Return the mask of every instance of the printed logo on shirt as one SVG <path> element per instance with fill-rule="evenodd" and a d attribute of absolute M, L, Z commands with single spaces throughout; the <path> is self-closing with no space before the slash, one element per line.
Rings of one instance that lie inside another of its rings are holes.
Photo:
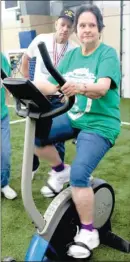
<path fill-rule="evenodd" d="M 94 74 L 90 72 L 89 68 L 81 68 L 77 69 L 73 70 L 75 71 L 69 72 L 63 75 L 67 81 L 71 81 L 79 83 L 94 83 L 96 79 L 95 75 Z"/>

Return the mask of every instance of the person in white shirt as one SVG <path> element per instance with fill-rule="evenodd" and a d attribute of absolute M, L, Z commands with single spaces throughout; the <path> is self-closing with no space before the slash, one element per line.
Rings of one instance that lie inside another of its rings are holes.
<path fill-rule="evenodd" d="M 47 34 L 41 34 L 37 36 L 36 36 L 27 49 L 22 58 L 21 72 L 25 78 L 29 78 L 29 62 L 31 58 L 36 57 L 36 61 L 34 77 L 34 81 L 41 80 L 46 81 L 49 76 L 49 74 L 43 62 L 38 48 L 38 44 L 41 42 L 44 42 L 47 48 L 50 57 L 55 67 L 57 67 L 57 66 L 67 52 L 77 47 L 78 44 L 69 40 L 70 35 L 73 33 L 74 16 L 74 12 L 71 10 L 65 9 L 63 10 L 62 10 L 56 22 L 55 23 L 55 33 Z M 65 150 L 64 147 L 64 143 L 58 142 L 60 143 L 55 144 L 56 148 L 58 151 L 62 160 L 64 161 Z M 39 166 L 39 159 L 34 154 L 32 178 L 33 177 L 37 170 Z M 70 168 L 67 164 L 66 167 L 67 172 L 70 172 Z M 48 174 L 53 175 L 54 171 L 53 168 Z M 59 102 L 55 101 L 52 102 L 57 102 L 57 106 L 59 106 Z"/>
<path fill-rule="evenodd" d="M 38 44 L 41 42 L 45 42 L 50 57 L 54 65 L 57 66 L 63 57 L 64 57 L 65 53 L 72 49 L 76 47 L 77 45 L 76 43 L 69 40 L 69 38 L 73 31 L 74 13 L 73 11 L 69 10 L 63 10 L 55 23 L 55 33 L 47 34 L 43 34 L 37 35 L 28 47 L 22 58 L 21 72 L 25 78 L 29 78 L 29 62 L 31 58 L 36 57 L 36 64 L 35 69 L 34 80 L 47 80 L 49 74 L 43 62 L 38 48 Z"/>

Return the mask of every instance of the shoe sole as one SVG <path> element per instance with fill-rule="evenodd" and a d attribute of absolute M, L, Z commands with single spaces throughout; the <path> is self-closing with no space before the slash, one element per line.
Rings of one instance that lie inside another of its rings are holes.
<path fill-rule="evenodd" d="M 69 181 L 66 182 L 66 180 L 63 184 L 63 187 L 59 192 L 53 193 L 53 190 L 52 193 L 45 193 L 41 191 L 40 191 L 43 196 L 48 198 L 53 197 L 57 195 L 62 191 L 64 190 L 64 185 L 66 185 Z M 47 186 L 45 186 L 49 188 L 50 191 L 51 189 Z M 51 185 L 50 186 L 51 188 Z"/>
<path fill-rule="evenodd" d="M 83 259 L 88 258 L 92 255 L 91 254 L 88 256 L 84 255 L 76 256 L 75 255 L 68 252 L 67 255 L 76 259 Z M 94 243 L 93 246 L 91 247 L 91 251 L 92 250 L 98 247 L 100 243 L 99 239 L 95 241 L 95 245 Z"/>
<path fill-rule="evenodd" d="M 45 194 L 41 192 L 42 195 L 47 198 L 50 198 L 55 196 L 55 194 L 51 194 L 45 195 Z"/>
<path fill-rule="evenodd" d="M 6 196 L 5 195 L 2 191 L 1 194 L 1 196 L 9 200 L 13 200 L 17 198 L 17 194 L 14 198 L 10 198 Z"/>
<path fill-rule="evenodd" d="M 62 189 L 58 192 L 54 193 L 53 192 L 51 193 L 46 194 L 41 191 L 40 190 L 41 194 L 45 197 L 49 197 L 47 198 L 52 197 L 53 197 L 57 195 L 64 190 L 64 188 Z"/>

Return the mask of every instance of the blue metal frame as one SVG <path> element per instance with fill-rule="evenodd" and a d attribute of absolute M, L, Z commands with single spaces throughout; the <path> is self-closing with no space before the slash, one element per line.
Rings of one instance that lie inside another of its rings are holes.
<path fill-rule="evenodd" d="M 43 259 L 46 259 L 45 256 L 47 249 L 49 245 L 49 242 L 48 242 L 43 238 L 37 234 L 36 234 L 33 236 L 28 249 L 26 254 L 25 259 L 26 262 L 29 261 L 33 262 L 34 260 L 34 262 L 45 261 L 47 261 Z"/>

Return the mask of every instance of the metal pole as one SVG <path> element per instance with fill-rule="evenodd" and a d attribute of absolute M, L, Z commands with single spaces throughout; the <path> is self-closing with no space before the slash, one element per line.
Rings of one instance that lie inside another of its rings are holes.
<path fill-rule="evenodd" d="M 45 222 L 42 216 L 36 207 L 32 196 L 32 168 L 33 158 L 34 148 L 35 128 L 35 120 L 34 120 L 29 117 L 27 117 L 26 120 L 25 135 L 24 146 L 23 163 L 22 172 L 21 189 L 23 202 L 25 209 L 40 232 L 42 231 L 45 225 Z"/>

